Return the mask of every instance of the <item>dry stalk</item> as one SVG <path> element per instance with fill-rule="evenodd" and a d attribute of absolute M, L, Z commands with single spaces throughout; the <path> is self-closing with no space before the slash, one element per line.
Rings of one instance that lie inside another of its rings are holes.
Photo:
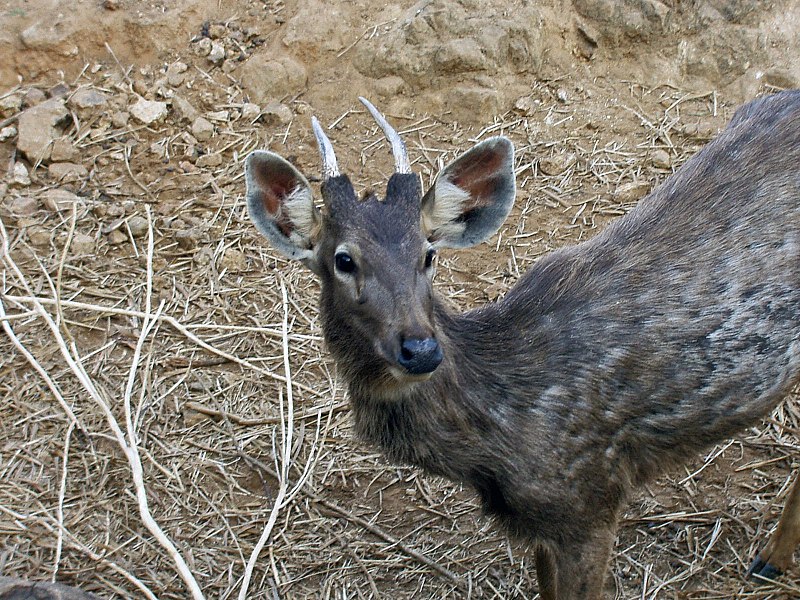
<path fill-rule="evenodd" d="M 117 443 L 128 460 L 134 484 L 141 517 L 146 527 L 168 553 L 177 566 L 178 572 L 191 592 L 194 600 L 204 600 L 204 595 L 180 553 L 152 516 L 147 505 L 147 494 L 144 484 L 140 455 L 136 446 L 132 422 L 129 417 L 129 404 L 126 405 L 126 417 L 130 444 L 125 440 L 125 436 L 111 410 L 108 402 L 84 369 L 77 347 L 74 342 L 67 344 L 58 325 L 38 300 L 34 298 L 34 307 L 50 330 L 55 342 L 73 374 L 103 412 Z M 11 256 L 6 228 L 0 219 L 0 235 L 2 239 L 3 257 L 27 292 L 32 295 L 29 283 Z M 137 348 L 138 352 L 156 320 L 143 324 Z M 152 271 L 153 236 L 151 223 L 148 244 L 148 257 L 149 271 Z M 138 366 L 139 353 L 136 353 L 130 369 L 134 372 Z M 148 222 L 150 214 L 148 209 Z"/>

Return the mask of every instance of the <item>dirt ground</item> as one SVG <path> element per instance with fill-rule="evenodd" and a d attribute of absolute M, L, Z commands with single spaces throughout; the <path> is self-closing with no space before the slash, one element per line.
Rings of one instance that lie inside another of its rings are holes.
<path fill-rule="evenodd" d="M 246 0 L 11 0 L 0 3 L 0 123 L 3 335 L 0 340 L 0 575 L 59 581 L 111 598 L 189 598 L 192 579 L 207 598 L 536 598 L 531 556 L 491 528 L 469 489 L 390 464 L 352 437 L 346 397 L 320 337 L 315 284 L 310 273 L 278 256 L 252 228 L 244 208 L 242 159 L 252 150 L 266 147 L 292 160 L 317 184 L 320 163 L 309 125 L 312 113 L 327 127 L 341 166 L 361 189 L 383 187 L 392 169 L 388 148 L 356 96 L 372 98 L 401 132 L 426 186 L 444 164 L 485 136 L 504 134 L 516 144 L 518 197 L 510 220 L 487 245 L 440 256 L 436 288 L 462 309 L 500 298 L 533 261 L 555 248 L 587 238 L 627 210 L 717 133 L 741 103 L 763 93 L 800 85 L 800 5 L 792 0 L 522 0 L 322 1 Z M 743 573 L 777 520 L 797 452 L 798 410 L 793 397 L 764 422 L 641 491 L 626 514 L 609 571 L 608 595 L 618 598 L 800 598 L 800 573 L 795 567 L 774 584 L 747 581 Z"/>

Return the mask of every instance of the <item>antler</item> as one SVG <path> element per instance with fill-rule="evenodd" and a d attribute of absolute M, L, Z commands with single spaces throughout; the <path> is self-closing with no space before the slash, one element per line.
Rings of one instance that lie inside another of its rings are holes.
<path fill-rule="evenodd" d="M 322 171 L 323 179 L 326 180 L 330 178 L 339 176 L 340 174 L 332 144 L 326 135 L 321 125 L 316 117 L 312 115 L 312 126 L 319 148 L 322 161 Z"/>
<path fill-rule="evenodd" d="M 411 174 L 411 168 L 406 149 L 404 144 L 399 135 L 389 124 L 383 116 L 369 101 L 360 96 L 359 99 L 369 111 L 380 127 L 389 142 L 391 143 L 393 155 L 395 160 L 395 168 L 397 173 L 406 174 Z"/>

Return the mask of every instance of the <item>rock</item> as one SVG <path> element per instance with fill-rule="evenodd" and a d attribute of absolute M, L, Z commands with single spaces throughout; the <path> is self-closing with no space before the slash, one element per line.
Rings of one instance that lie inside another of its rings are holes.
<path fill-rule="evenodd" d="M 68 102 L 70 106 L 72 106 L 78 109 L 90 109 L 106 105 L 108 101 L 106 95 L 99 91 L 89 87 L 84 87 L 78 89 L 70 98 Z"/>
<path fill-rule="evenodd" d="M 645 181 L 634 181 L 622 184 L 616 188 L 614 195 L 617 201 L 624 204 L 637 201 L 643 197 L 649 192 L 651 187 L 649 183 Z"/>
<path fill-rule="evenodd" d="M 258 119 L 261 114 L 261 110 L 258 104 L 251 103 L 246 103 L 242 105 L 241 111 L 241 115 L 243 119 L 249 122 L 253 122 Z"/>
<path fill-rule="evenodd" d="M 240 69 L 240 80 L 243 87 L 250 96 L 250 100 L 262 106 L 286 96 L 292 96 L 304 91 L 307 83 L 307 75 L 305 67 L 299 62 L 288 56 L 275 58 L 273 52 L 262 52 L 253 55 L 245 61 Z"/>
<path fill-rule="evenodd" d="M 39 205 L 36 199 L 28 196 L 18 196 L 6 201 L 5 204 L 9 211 L 16 216 L 30 216 L 36 213 L 39 209 Z"/>
<path fill-rule="evenodd" d="M 0 129 L 0 142 L 6 141 L 16 136 L 18 132 L 17 128 L 11 125 L 10 125 Z"/>
<path fill-rule="evenodd" d="M 76 233 L 73 238 L 71 243 L 70 248 L 75 254 L 90 254 L 94 252 L 95 248 L 95 239 L 87 234 L 80 233 Z"/>
<path fill-rule="evenodd" d="M 208 28 L 208 33 L 209 37 L 213 40 L 223 39 L 227 33 L 227 29 L 225 25 L 220 23 L 211 23 Z"/>
<path fill-rule="evenodd" d="M 672 163 L 669 153 L 662 149 L 658 149 L 653 151 L 651 155 L 651 161 L 654 167 L 661 169 L 668 169 L 671 167 Z"/>
<path fill-rule="evenodd" d="M 172 98 L 172 109 L 180 121 L 192 122 L 199 117 L 199 113 L 191 103 L 181 96 L 175 94 Z"/>
<path fill-rule="evenodd" d="M 111 119 L 112 123 L 115 127 L 122 128 L 126 128 L 130 117 L 130 113 L 123 111 L 119 111 L 112 114 Z"/>
<path fill-rule="evenodd" d="M 57 127 L 69 117 L 69 113 L 64 104 L 64 100 L 59 98 L 46 101 L 27 109 L 20 114 L 18 121 L 18 130 L 17 149 L 32 162 L 40 160 L 49 160 L 51 152 L 52 143 L 62 135 Z"/>
<path fill-rule="evenodd" d="M 79 151 L 73 144 L 71 140 L 68 136 L 62 136 L 54 141 L 51 150 L 51 159 L 55 162 L 74 162 L 79 156 Z"/>
<path fill-rule="evenodd" d="M 50 98 L 57 98 L 66 97 L 70 91 L 70 87 L 62 82 L 55 85 L 48 89 L 46 95 Z"/>
<path fill-rule="evenodd" d="M 216 167 L 221 165 L 223 161 L 221 154 L 217 153 L 213 153 L 200 156 L 196 161 L 196 166 L 201 168 L 210 167 Z"/>
<path fill-rule="evenodd" d="M 714 134 L 714 129 L 711 125 L 702 123 L 688 123 L 681 128 L 682 133 L 687 137 L 702 140 L 708 140 L 712 138 Z"/>
<path fill-rule="evenodd" d="M 284 104 L 276 102 L 271 102 L 262 110 L 262 121 L 267 124 L 279 124 L 284 125 L 290 123 L 293 118 L 293 114 L 290 108 Z"/>
<path fill-rule="evenodd" d="M 398 76 L 390 75 L 376 80 L 374 83 L 376 93 L 381 98 L 392 98 L 404 92 L 407 87 L 405 80 Z"/>
<path fill-rule="evenodd" d="M 148 220 L 142 216 L 134 215 L 128 219 L 127 224 L 129 230 L 134 238 L 138 238 L 144 236 L 148 232 L 149 228 Z"/>
<path fill-rule="evenodd" d="M 452 89 L 447 95 L 446 105 L 451 108 L 451 117 L 457 121 L 471 122 L 479 120 L 485 120 L 490 115 L 498 114 L 499 106 L 499 96 L 496 90 L 480 87 L 459 86 Z"/>
<path fill-rule="evenodd" d="M 247 271 L 248 268 L 246 255 L 240 251 L 229 247 L 225 252 L 220 262 L 220 267 L 225 270 L 235 273 Z"/>
<path fill-rule="evenodd" d="M 67 190 L 59 188 L 54 188 L 44 192 L 43 197 L 44 206 L 50 211 L 55 212 L 71 209 L 72 205 L 81 201 L 81 197 Z"/>
<path fill-rule="evenodd" d="M 222 42 L 216 41 L 212 41 L 211 48 L 207 58 L 212 64 L 217 65 L 221 64 L 225 57 L 225 48 Z"/>
<path fill-rule="evenodd" d="M 194 52 L 199 56 L 203 57 L 207 57 L 210 53 L 212 48 L 212 42 L 209 38 L 203 37 L 194 44 L 193 47 Z"/>
<path fill-rule="evenodd" d="M 536 112 L 537 108 L 541 105 L 541 101 L 535 100 L 529 96 L 524 96 L 517 99 L 514 104 L 514 111 L 525 116 L 532 116 Z"/>
<path fill-rule="evenodd" d="M 51 231 L 39 225 L 35 225 L 28 228 L 26 233 L 30 243 L 35 247 L 41 247 L 48 246 L 51 241 Z"/>
<path fill-rule="evenodd" d="M 188 64 L 178 61 L 171 64 L 167 69 L 167 81 L 170 86 L 174 87 L 178 87 L 183 84 L 185 78 L 185 74 L 188 69 Z"/>
<path fill-rule="evenodd" d="M 0 116 L 5 118 L 17 113 L 22 109 L 22 95 L 16 94 L 12 94 L 0 99 Z"/>
<path fill-rule="evenodd" d="M 124 233 L 118 229 L 115 229 L 107 235 L 108 244 L 113 245 L 120 245 L 127 241 L 128 239 L 125 233 Z"/>
<path fill-rule="evenodd" d="M 28 108 L 37 105 L 46 100 L 46 94 L 41 90 L 37 88 L 29 88 L 23 97 L 22 102 L 23 107 Z"/>
<path fill-rule="evenodd" d="M 473 39 L 469 38 L 462 39 L 453 39 L 446 42 L 438 49 L 434 56 L 434 60 L 437 70 L 443 74 L 449 74 L 469 72 L 482 70 L 486 62 L 479 44 Z"/>
<path fill-rule="evenodd" d="M 136 103 L 129 109 L 132 116 L 140 122 L 146 125 L 156 123 L 164 119 L 168 113 L 168 104 L 164 102 L 146 100 L 140 96 Z"/>
<path fill-rule="evenodd" d="M 12 174 L 12 184 L 23 187 L 31 185 L 31 180 L 26 166 L 21 162 L 18 161 L 14 163 Z"/>
<path fill-rule="evenodd" d="M 87 178 L 88 176 L 88 171 L 83 165 L 69 162 L 60 162 L 58 163 L 53 163 L 48 167 L 48 171 L 51 176 L 58 181 L 66 180 L 69 181 L 74 181 Z"/>
<path fill-rule="evenodd" d="M 199 117 L 192 123 L 191 132 L 198 141 L 206 141 L 211 138 L 214 132 L 214 127 L 212 123 L 203 117 Z"/>
<path fill-rule="evenodd" d="M 190 228 L 190 229 L 178 231 L 175 235 L 175 238 L 180 248 L 184 250 L 189 250 L 194 249 L 197 245 L 201 236 L 201 232 L 196 228 Z"/>

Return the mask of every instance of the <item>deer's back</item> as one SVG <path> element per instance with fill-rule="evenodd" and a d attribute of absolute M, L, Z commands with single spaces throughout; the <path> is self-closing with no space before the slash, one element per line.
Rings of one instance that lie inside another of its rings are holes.
<path fill-rule="evenodd" d="M 617 476 L 642 481 L 667 460 L 681 458 L 748 425 L 782 399 L 800 376 L 800 92 L 760 99 L 738 111 L 728 128 L 629 214 L 586 243 L 553 253 L 538 262 L 497 308 L 502 322 L 513 323 L 504 334 L 521 348 L 521 364 L 511 368 L 521 382 L 529 372 L 531 385 L 518 384 L 515 389 L 530 402 L 531 411 L 550 421 L 549 443 L 599 455 L 625 471 Z"/>

